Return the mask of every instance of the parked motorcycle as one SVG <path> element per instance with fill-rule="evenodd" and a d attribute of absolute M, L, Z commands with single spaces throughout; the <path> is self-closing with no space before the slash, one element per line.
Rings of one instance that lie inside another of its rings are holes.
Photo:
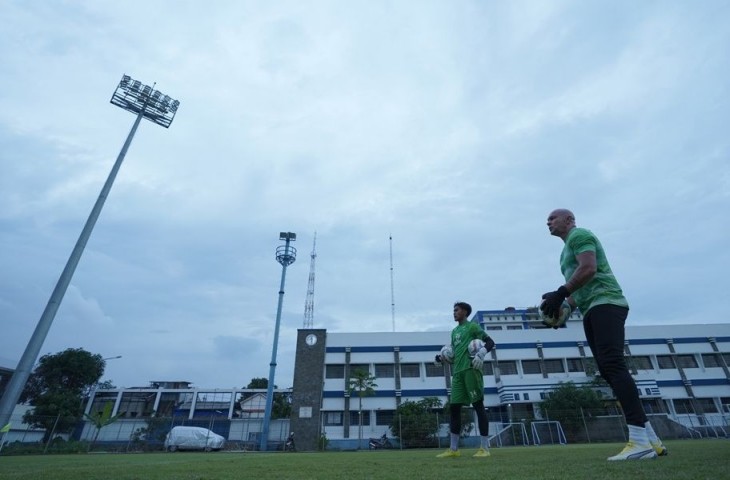
<path fill-rule="evenodd" d="M 291 432 L 285 443 L 284 448 L 285 451 L 296 451 L 296 449 L 294 439 L 294 432 Z"/>
<path fill-rule="evenodd" d="M 385 433 L 379 438 L 369 438 L 369 449 L 373 450 L 374 449 L 388 449 L 393 448 L 392 444 L 388 439 Z"/>

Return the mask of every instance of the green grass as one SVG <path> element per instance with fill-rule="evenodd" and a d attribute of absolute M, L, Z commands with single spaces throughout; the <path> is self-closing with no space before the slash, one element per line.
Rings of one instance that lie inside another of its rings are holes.
<path fill-rule="evenodd" d="M 400 479 L 542 479 L 641 480 L 703 479 L 714 480 L 730 478 L 730 440 L 691 440 L 666 442 L 670 452 L 669 456 L 653 460 L 608 463 L 605 458 L 618 452 L 624 445 L 612 444 L 495 448 L 489 458 L 472 458 L 473 449 L 463 449 L 461 458 L 445 459 L 434 458 L 441 450 L 400 450 L 313 453 L 231 453 L 225 452 L 209 453 L 90 454 L 68 455 L 0 456 L 0 480 L 170 480 L 289 479 Z"/>

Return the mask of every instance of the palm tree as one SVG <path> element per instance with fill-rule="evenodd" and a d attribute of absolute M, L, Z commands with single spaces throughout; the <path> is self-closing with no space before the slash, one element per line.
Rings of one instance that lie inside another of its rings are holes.
<path fill-rule="evenodd" d="M 360 369 L 355 369 L 351 374 L 348 383 L 348 393 L 352 396 L 353 392 L 357 392 L 359 399 L 359 417 L 358 450 L 362 439 L 362 398 L 366 396 L 372 396 L 376 393 L 373 387 L 377 387 L 377 384 L 373 382 L 377 378 L 370 375 L 367 371 Z"/>

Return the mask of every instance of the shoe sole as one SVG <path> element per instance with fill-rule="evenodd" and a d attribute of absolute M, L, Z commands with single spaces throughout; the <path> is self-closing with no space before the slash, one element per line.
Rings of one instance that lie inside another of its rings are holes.
<path fill-rule="evenodd" d="M 622 458 L 616 458 L 610 457 L 606 460 L 611 461 L 634 460 L 654 459 L 657 458 L 657 454 L 652 448 L 651 450 L 647 450 L 635 453 Z"/>

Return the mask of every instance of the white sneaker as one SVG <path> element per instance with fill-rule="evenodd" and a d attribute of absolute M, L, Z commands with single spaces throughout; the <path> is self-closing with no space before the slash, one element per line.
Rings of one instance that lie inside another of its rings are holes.
<path fill-rule="evenodd" d="M 649 459 L 656 458 L 657 454 L 653 447 L 649 444 L 637 444 L 631 441 L 629 441 L 622 451 L 618 454 L 607 459 L 609 461 L 644 459 Z"/>

